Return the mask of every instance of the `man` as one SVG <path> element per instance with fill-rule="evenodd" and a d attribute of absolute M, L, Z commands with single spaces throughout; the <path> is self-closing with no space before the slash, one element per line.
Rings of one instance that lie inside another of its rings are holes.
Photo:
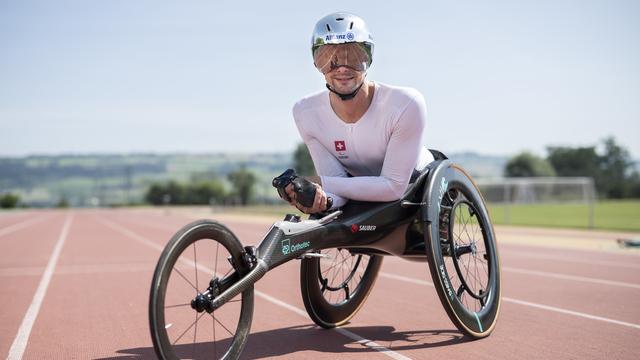
<path fill-rule="evenodd" d="M 298 202 L 292 185 L 287 186 L 285 190 L 289 202 L 305 213 L 312 214 L 327 210 L 327 198 L 333 199 L 331 208 L 341 207 L 350 199 L 364 201 L 391 201 L 399 199 L 406 189 L 414 170 L 420 170 L 432 159 L 426 148 L 422 146 L 422 136 L 426 120 L 426 106 L 422 95 L 414 89 L 392 86 L 367 80 L 366 76 L 373 59 L 374 41 L 363 20 L 353 14 L 339 12 L 327 16 L 318 21 L 313 32 L 311 48 L 315 67 L 325 76 L 327 90 L 305 97 L 294 105 L 293 114 L 299 132 L 310 152 L 318 177 L 313 180 L 316 190 L 313 205 L 306 207 Z"/>

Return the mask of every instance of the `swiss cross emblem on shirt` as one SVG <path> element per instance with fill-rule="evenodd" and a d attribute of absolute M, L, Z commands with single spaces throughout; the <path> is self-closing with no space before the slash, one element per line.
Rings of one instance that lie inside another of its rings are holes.
<path fill-rule="evenodd" d="M 336 151 L 341 152 L 346 151 L 346 148 L 345 141 L 341 140 L 342 141 L 334 141 L 335 149 Z"/>

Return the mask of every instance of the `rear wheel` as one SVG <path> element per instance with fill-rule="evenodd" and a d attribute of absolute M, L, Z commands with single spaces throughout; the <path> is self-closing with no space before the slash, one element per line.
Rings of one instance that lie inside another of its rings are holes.
<path fill-rule="evenodd" d="M 243 248 L 234 235 L 223 225 L 207 220 L 195 222 L 184 227 L 172 238 L 161 255 L 154 274 L 150 297 L 149 314 L 151 334 L 157 356 L 161 359 L 234 359 L 238 358 L 245 344 L 251 324 L 253 309 L 253 287 L 249 288 L 214 311 L 209 306 L 211 300 L 228 288 L 248 270 L 243 264 L 242 256 Z"/>
<path fill-rule="evenodd" d="M 427 251 L 431 274 L 439 297 L 449 317 L 458 329 L 470 337 L 481 338 L 488 336 L 494 328 L 500 308 L 500 267 L 495 234 L 485 204 L 479 191 L 469 176 L 461 168 L 450 164 L 436 185 L 440 187 L 436 195 L 439 201 L 433 201 L 430 210 L 438 214 L 438 218 L 430 223 L 426 223 Z"/>
<path fill-rule="evenodd" d="M 332 328 L 346 323 L 354 316 L 364 303 L 372 288 L 382 263 L 382 257 L 359 254 L 352 254 L 346 249 L 328 249 L 321 252 L 326 257 L 320 258 L 315 257 L 302 259 L 300 275 L 302 297 L 306 309 L 312 320 L 318 325 L 325 328 Z"/>

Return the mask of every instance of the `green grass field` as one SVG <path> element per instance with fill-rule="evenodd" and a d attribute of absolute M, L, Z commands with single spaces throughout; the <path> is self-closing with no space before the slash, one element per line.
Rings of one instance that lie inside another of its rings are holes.
<path fill-rule="evenodd" d="M 488 204 L 492 220 L 497 225 L 511 225 L 541 227 L 553 227 L 589 229 L 589 209 L 587 205 L 577 204 L 550 204 L 528 205 L 511 205 L 507 207 L 500 204 Z M 603 201 L 595 203 L 594 212 L 594 229 L 605 230 L 616 230 L 640 232 L 640 200 L 621 200 L 619 201 Z M 287 213 L 301 214 L 293 208 L 286 206 L 275 206 L 257 205 L 255 206 L 230 208 L 224 209 L 224 212 L 272 216 L 276 219 Z"/>
<path fill-rule="evenodd" d="M 587 205 L 579 204 L 547 204 L 525 205 L 512 205 L 506 206 L 495 204 L 489 204 L 492 221 L 497 225 L 503 224 L 529 226 L 554 227 L 577 228 L 589 229 L 589 209 Z M 595 204 L 593 216 L 593 229 L 610 230 L 640 231 L 640 201 L 634 200 L 621 200 L 619 201 L 600 201 Z"/>

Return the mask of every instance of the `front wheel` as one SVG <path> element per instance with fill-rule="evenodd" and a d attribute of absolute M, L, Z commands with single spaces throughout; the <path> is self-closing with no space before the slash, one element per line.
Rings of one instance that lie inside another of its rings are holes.
<path fill-rule="evenodd" d="M 150 329 L 155 351 L 159 359 L 234 359 L 238 358 L 245 344 L 251 324 L 254 299 L 252 286 L 216 310 L 206 307 L 210 300 L 230 286 L 248 271 L 242 259 L 243 248 L 239 241 L 226 227 L 213 221 L 201 220 L 190 224 L 181 229 L 168 243 L 159 260 L 154 273 L 150 296 L 149 311 Z"/>
<path fill-rule="evenodd" d="M 305 307 L 311 319 L 318 325 L 324 328 L 331 328 L 345 324 L 354 316 L 364 303 L 373 286 L 382 263 L 382 256 L 358 254 L 352 254 L 346 249 L 328 249 L 322 251 L 323 258 L 314 257 L 303 259 L 301 263 L 300 279 L 302 296 Z"/>
<path fill-rule="evenodd" d="M 468 175 L 460 167 L 450 164 L 442 173 L 441 177 L 434 179 L 435 188 L 429 196 L 437 196 L 428 211 L 438 215 L 431 222 L 427 222 L 425 231 L 429 266 L 437 293 L 449 317 L 456 327 L 465 334 L 476 339 L 488 336 L 495 327 L 500 307 L 500 266 L 495 234 L 489 215 L 479 190 Z"/>

